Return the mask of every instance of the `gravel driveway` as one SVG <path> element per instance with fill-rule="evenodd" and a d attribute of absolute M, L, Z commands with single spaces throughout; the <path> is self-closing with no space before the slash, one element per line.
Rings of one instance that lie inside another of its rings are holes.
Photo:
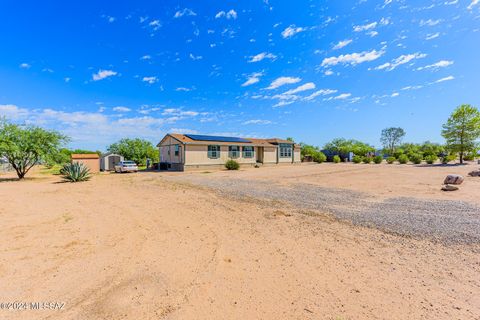
<path fill-rule="evenodd" d="M 392 198 L 380 201 L 369 194 L 341 189 L 327 188 L 309 184 L 280 185 L 272 181 L 257 181 L 207 176 L 193 176 L 171 177 L 167 178 L 212 188 L 228 196 L 251 197 L 272 200 L 286 201 L 299 208 L 317 210 L 325 213 L 329 213 L 339 219 L 351 221 L 355 225 L 374 227 L 387 232 L 408 236 L 430 239 L 448 244 L 457 244 L 480 243 L 480 208 L 472 204 L 461 201 L 427 200 L 406 197 Z"/>

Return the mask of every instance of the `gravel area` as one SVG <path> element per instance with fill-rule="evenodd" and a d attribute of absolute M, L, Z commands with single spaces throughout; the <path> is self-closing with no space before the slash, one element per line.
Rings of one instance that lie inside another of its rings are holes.
<path fill-rule="evenodd" d="M 391 233 L 419 238 L 427 238 L 447 244 L 463 244 L 480 243 L 480 207 L 461 201 L 427 200 L 405 197 L 391 198 L 381 201 L 369 194 L 342 189 L 327 188 L 309 184 L 280 185 L 272 181 L 254 181 L 238 179 L 194 176 L 182 177 L 177 176 L 168 178 L 212 188 L 228 196 L 243 197 L 250 197 L 281 201 L 286 201 L 299 208 L 317 210 L 321 212 L 332 214 L 336 218 L 349 221 L 356 225 L 373 227 Z"/>

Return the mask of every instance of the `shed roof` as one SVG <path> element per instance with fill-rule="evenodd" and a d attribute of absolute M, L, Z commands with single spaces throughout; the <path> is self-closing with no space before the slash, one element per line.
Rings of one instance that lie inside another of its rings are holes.
<path fill-rule="evenodd" d="M 99 159 L 99 155 L 97 153 L 93 153 L 91 154 L 73 154 L 71 155 L 71 159 Z"/>

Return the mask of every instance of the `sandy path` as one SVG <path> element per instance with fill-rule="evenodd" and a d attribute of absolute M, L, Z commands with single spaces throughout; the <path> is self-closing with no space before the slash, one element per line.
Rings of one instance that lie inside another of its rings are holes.
<path fill-rule="evenodd" d="M 278 202 L 244 201 L 221 198 L 215 193 L 181 184 L 166 183 L 160 174 L 152 173 L 132 175 L 101 175 L 83 184 L 54 184 L 55 179 L 0 183 L 0 216 L 3 231 L 0 235 L 0 301 L 64 301 L 66 305 L 63 311 L 16 311 L 0 310 L 0 318 L 11 319 L 261 319 L 474 319 L 480 316 L 480 267 L 478 247 L 456 246 L 446 247 L 428 242 L 387 235 L 382 232 L 337 222 L 314 211 L 298 211 Z"/>

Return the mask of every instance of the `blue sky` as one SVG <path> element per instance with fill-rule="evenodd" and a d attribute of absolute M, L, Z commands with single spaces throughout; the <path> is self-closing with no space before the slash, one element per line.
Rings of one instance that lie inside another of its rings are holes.
<path fill-rule="evenodd" d="M 379 146 L 380 130 L 390 126 L 402 126 L 407 132 L 406 140 L 416 142 L 427 140 L 442 142 L 440 134 L 441 126 L 455 107 L 463 102 L 480 106 L 479 80 L 480 68 L 480 2 L 476 0 L 409 1 L 396 0 L 318 1 L 126 1 L 72 1 L 54 2 L 5 0 L 0 3 L 0 113 L 16 123 L 29 123 L 62 131 L 73 139 L 69 146 L 105 150 L 107 145 L 123 137 L 141 137 L 157 143 L 166 132 L 214 134 L 257 137 L 294 137 L 296 141 L 320 145 L 336 137 L 355 138 Z"/>

